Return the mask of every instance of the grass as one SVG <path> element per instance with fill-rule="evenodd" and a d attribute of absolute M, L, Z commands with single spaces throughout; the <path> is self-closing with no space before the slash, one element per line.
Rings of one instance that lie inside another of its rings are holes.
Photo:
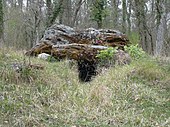
<path fill-rule="evenodd" d="M 170 123 L 170 61 L 166 61 L 161 59 L 151 58 L 134 61 L 129 65 L 112 67 L 104 71 L 94 78 L 92 82 L 86 83 L 79 82 L 78 77 L 78 73 L 75 66 L 70 66 L 68 61 L 54 62 L 52 63 L 34 58 L 30 58 L 31 64 L 40 64 L 46 67 L 42 70 L 38 70 L 34 69 L 22 71 L 18 73 L 10 66 L 14 63 L 21 63 L 28 64 L 29 58 L 23 56 L 23 52 L 16 52 L 12 50 L 4 51 L 1 50 L 0 55 L 0 126 L 21 127 L 59 127 L 57 126 L 66 127 L 111 127 L 115 126 L 130 127 L 168 127 Z"/>

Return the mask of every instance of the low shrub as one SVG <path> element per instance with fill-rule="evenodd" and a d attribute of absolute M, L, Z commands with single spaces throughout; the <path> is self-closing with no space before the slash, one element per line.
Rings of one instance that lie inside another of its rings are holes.
<path fill-rule="evenodd" d="M 124 47 L 126 52 L 128 52 L 132 58 L 133 59 L 135 60 L 146 57 L 146 54 L 143 50 L 143 49 L 138 46 L 138 44 L 135 45 L 127 46 Z"/>
<path fill-rule="evenodd" d="M 102 50 L 98 53 L 100 54 L 97 54 L 96 58 L 97 57 L 99 61 L 99 66 L 109 66 L 114 64 L 114 59 L 113 61 L 114 56 L 117 51 L 117 46 L 116 48 L 110 47 L 104 50 Z"/>

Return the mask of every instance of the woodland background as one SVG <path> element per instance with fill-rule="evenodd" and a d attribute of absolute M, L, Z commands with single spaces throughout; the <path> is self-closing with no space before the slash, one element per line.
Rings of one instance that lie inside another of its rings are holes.
<path fill-rule="evenodd" d="M 92 27 L 97 28 L 110 28 L 115 29 L 127 34 L 133 44 L 139 44 L 143 49 L 143 50 L 152 55 L 163 55 L 170 56 L 170 0 L 0 0 L 0 31 L 1 45 L 22 49 L 26 49 L 30 48 L 38 42 L 41 38 L 45 30 L 54 23 L 67 25 L 75 28 L 79 30 L 80 29 Z"/>

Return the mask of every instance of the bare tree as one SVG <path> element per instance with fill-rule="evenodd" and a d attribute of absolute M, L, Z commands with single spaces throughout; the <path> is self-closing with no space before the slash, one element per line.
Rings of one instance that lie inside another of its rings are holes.
<path fill-rule="evenodd" d="M 4 1 L 0 0 L 0 44 L 4 43 L 3 42 L 3 30 L 4 26 L 3 28 L 4 21 L 3 14 L 3 2 Z"/>
<path fill-rule="evenodd" d="M 50 21 L 50 20 L 52 17 L 53 10 L 52 5 L 52 1 L 50 0 L 46 0 L 47 12 L 47 19 L 46 24 L 48 28 L 51 24 Z"/>
<path fill-rule="evenodd" d="M 97 26 L 98 28 L 102 28 L 103 24 L 103 20 L 106 16 L 106 11 L 107 1 L 105 0 L 95 0 L 94 2 L 93 0 L 91 11 L 91 19 L 97 22 Z"/>
<path fill-rule="evenodd" d="M 166 21 L 167 17 L 166 8 L 167 1 L 165 0 L 162 1 L 158 0 L 156 2 L 157 18 L 157 25 L 156 40 L 155 55 L 158 56 L 165 54 L 165 52 L 163 52 L 165 48 L 164 49 L 165 44 L 164 46 L 166 32 L 167 26 Z"/>
<path fill-rule="evenodd" d="M 132 7 L 132 1 L 130 0 L 128 0 L 127 5 L 128 3 L 128 9 L 127 16 L 128 30 L 129 35 L 131 32 L 131 21 Z"/>
<path fill-rule="evenodd" d="M 149 46 L 150 48 L 149 44 L 150 42 L 148 40 L 148 30 L 146 18 L 146 11 L 145 9 L 146 5 L 145 0 L 139 0 L 141 1 L 137 0 L 134 0 L 135 4 L 135 14 L 137 22 L 136 26 L 137 26 L 140 37 L 140 44 L 145 51 L 148 52 L 149 50 Z"/>
<path fill-rule="evenodd" d="M 127 11 L 126 0 L 122 0 L 122 10 L 123 8 L 122 13 L 122 32 L 126 33 L 126 23 Z"/>
<path fill-rule="evenodd" d="M 61 0 L 57 1 L 54 1 L 53 5 L 54 3 L 53 7 L 54 6 L 52 14 L 53 15 L 49 18 L 51 19 L 46 19 L 49 20 L 49 26 L 50 25 L 51 25 L 55 22 L 57 17 L 61 15 L 59 14 L 62 14 L 63 9 L 62 11 L 63 7 L 63 1 L 65 0 Z M 62 17 L 60 20 L 60 23 L 62 23 Z"/>
<path fill-rule="evenodd" d="M 18 0 L 18 4 L 22 12 L 23 4 L 23 0 Z"/>
<path fill-rule="evenodd" d="M 82 5 L 85 1 L 86 0 L 79 0 L 77 4 L 76 3 L 76 7 L 73 17 L 72 26 L 76 26 L 75 25 L 77 19 L 78 13 L 79 12 Z"/>
<path fill-rule="evenodd" d="M 112 16 L 113 20 L 113 24 L 114 28 L 117 28 L 118 24 L 119 14 L 119 10 L 118 5 L 119 7 L 120 1 L 118 0 L 111 0 L 111 4 L 113 7 Z"/>

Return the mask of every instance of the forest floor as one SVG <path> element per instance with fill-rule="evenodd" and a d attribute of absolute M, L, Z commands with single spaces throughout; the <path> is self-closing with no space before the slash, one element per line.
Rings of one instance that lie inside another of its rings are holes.
<path fill-rule="evenodd" d="M 111 127 L 115 126 L 128 127 L 170 127 L 170 60 L 167 58 L 162 59 L 158 58 L 145 58 L 134 61 L 129 65 L 112 67 L 108 69 L 103 69 L 103 71 L 90 82 L 86 83 L 79 82 L 78 77 L 78 73 L 75 65 L 70 65 L 67 60 L 58 62 L 50 62 L 34 58 L 24 57 L 23 52 L 3 49 L 4 50 L 0 50 L 0 120 L 0 126 L 8 127 L 64 127 Z M 33 64 L 40 64 L 45 67 L 41 70 L 34 69 L 22 68 L 22 70 L 16 70 L 15 65 L 28 65 L 29 61 Z"/>

